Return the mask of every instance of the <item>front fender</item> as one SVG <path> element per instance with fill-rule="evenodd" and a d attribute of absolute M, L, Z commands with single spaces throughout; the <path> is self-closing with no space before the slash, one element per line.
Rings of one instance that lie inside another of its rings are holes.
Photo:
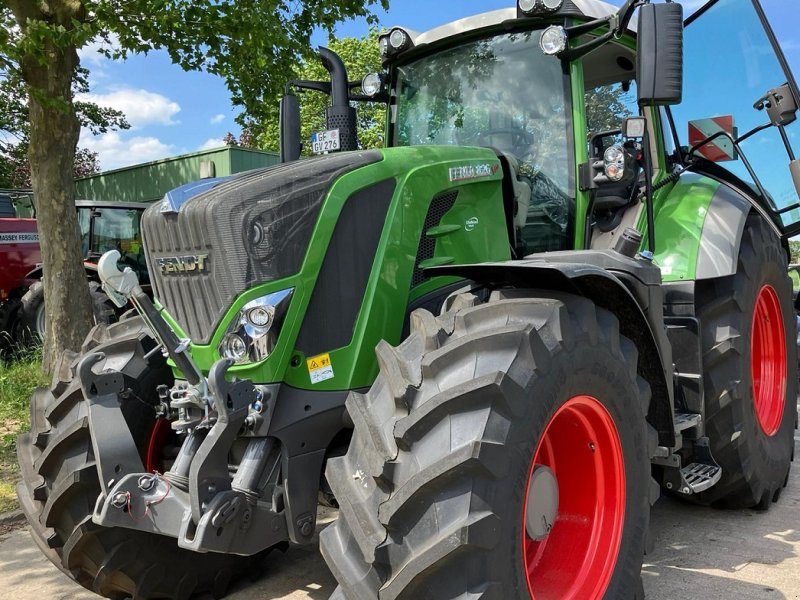
<path fill-rule="evenodd" d="M 620 323 L 620 332 L 635 344 L 639 353 L 639 372 L 650 385 L 652 395 L 647 420 L 659 432 L 659 445 L 673 447 L 675 440 L 673 422 L 674 402 L 672 380 L 672 352 L 664 331 L 663 308 L 660 280 L 657 270 L 648 263 L 627 258 L 613 251 L 589 251 L 558 252 L 537 255 L 518 261 L 435 267 L 436 275 L 456 275 L 491 288 L 507 287 L 550 290 L 570 293 L 588 298 L 598 306 L 614 313 Z"/>

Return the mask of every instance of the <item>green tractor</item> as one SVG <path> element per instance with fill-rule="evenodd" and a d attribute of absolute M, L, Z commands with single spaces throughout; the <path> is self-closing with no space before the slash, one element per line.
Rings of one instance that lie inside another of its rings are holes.
<path fill-rule="evenodd" d="M 141 231 L 156 301 L 144 294 L 131 270 L 119 271 L 112 251 L 97 266 L 107 292 L 120 305 L 131 299 L 139 314 L 93 330 L 80 354 L 63 356 L 52 386 L 32 395 L 31 432 L 19 438 L 20 501 L 42 552 L 77 582 L 106 597 L 183 598 L 206 592 L 222 595 L 232 580 L 253 572 L 270 549 L 314 542 L 319 502 L 339 506 L 338 519 L 319 536 L 323 554 L 339 583 L 335 599 L 642 599 L 640 570 L 647 545 L 650 507 L 662 490 L 699 504 L 767 509 L 786 485 L 795 444 L 797 373 L 787 237 L 800 232 L 800 167 L 791 145 L 799 91 L 757 0 L 712 0 L 684 25 L 681 5 L 628 1 L 620 10 L 595 0 L 518 0 L 517 6 L 468 18 L 420 34 L 396 27 L 380 38 L 385 72 L 351 83 L 338 56 L 321 49 L 330 82 L 292 81 L 288 89 L 313 89 L 331 94 L 327 128 L 310 141 L 319 156 L 300 160 L 298 96 L 286 94 L 281 111 L 283 164 L 210 184 L 202 193 L 165 201 L 146 210 Z M 353 100 L 387 101 L 386 149 L 358 150 Z M 635 95 L 636 114 L 618 116 L 610 130 L 596 102 L 610 93 Z"/>

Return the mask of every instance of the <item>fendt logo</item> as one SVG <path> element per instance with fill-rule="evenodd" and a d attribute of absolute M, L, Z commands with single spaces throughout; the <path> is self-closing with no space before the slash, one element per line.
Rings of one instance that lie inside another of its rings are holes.
<path fill-rule="evenodd" d="M 162 274 L 185 273 L 200 273 L 208 270 L 208 254 L 201 254 L 199 255 L 191 255 L 156 258 L 156 262 Z"/>

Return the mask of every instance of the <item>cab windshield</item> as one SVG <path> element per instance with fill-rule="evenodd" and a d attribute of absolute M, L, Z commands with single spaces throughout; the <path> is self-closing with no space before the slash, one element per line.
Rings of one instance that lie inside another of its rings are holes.
<path fill-rule="evenodd" d="M 541 172 L 564 193 L 571 196 L 572 143 L 568 79 L 558 58 L 544 55 L 539 46 L 540 30 L 505 34 L 464 44 L 400 67 L 397 71 L 397 113 L 393 128 L 394 146 L 429 144 L 491 146 L 512 155 L 536 172 Z"/>
<path fill-rule="evenodd" d="M 397 109 L 392 122 L 393 145 L 449 145 L 493 147 L 516 159 L 513 165 L 519 181 L 530 188 L 530 200 L 526 211 L 517 222 L 525 252 L 563 249 L 569 246 L 571 216 L 574 205 L 572 130 L 569 78 L 559 58 L 544 55 L 539 46 L 540 30 L 510 33 L 471 42 L 442 51 L 396 68 Z"/>

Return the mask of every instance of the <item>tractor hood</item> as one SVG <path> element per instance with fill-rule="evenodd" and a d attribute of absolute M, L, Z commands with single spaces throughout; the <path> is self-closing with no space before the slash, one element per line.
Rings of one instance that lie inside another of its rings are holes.
<path fill-rule="evenodd" d="M 238 295 L 254 286 L 295 274 L 299 271 L 323 201 L 335 180 L 345 173 L 381 160 L 380 152 L 355 152 L 308 159 L 237 175 L 192 198 L 179 206 L 178 210 L 163 210 L 162 203 L 153 204 L 145 213 L 141 224 L 148 266 L 156 298 L 196 344 L 207 344 L 224 313 Z"/>

